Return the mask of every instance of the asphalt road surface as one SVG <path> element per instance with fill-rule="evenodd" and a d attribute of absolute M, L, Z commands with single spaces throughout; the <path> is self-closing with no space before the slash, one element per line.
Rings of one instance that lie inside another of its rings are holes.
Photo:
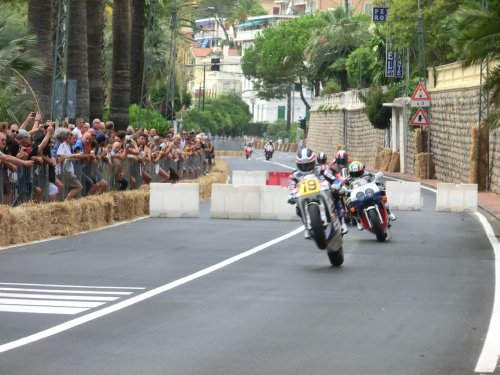
<path fill-rule="evenodd" d="M 372 234 L 351 227 L 344 239 L 345 262 L 341 268 L 332 268 L 325 253 L 316 249 L 313 242 L 305 240 L 298 221 L 218 220 L 209 218 L 209 203 L 203 204 L 198 219 L 144 219 L 86 234 L 7 249 L 0 252 L 0 374 L 12 375 L 95 374 L 221 375 L 320 374 L 423 374 L 474 374 L 487 332 L 494 301 L 495 266 L 493 249 L 479 221 L 473 214 L 435 213 L 435 193 L 423 190 L 424 208 L 418 212 L 398 211 L 390 242 L 378 243 Z M 271 163 L 264 160 L 258 150 L 249 160 L 238 158 L 226 159 L 232 169 L 287 171 L 293 164 L 292 154 L 276 153 Z"/>

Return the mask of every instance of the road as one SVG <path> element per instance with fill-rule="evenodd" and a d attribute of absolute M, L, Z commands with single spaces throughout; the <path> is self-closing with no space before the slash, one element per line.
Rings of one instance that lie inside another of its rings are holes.
<path fill-rule="evenodd" d="M 209 218 L 209 203 L 202 204 L 199 219 L 144 219 L 90 233 L 0 251 L 0 374 L 18 375 L 31 374 L 183 374 L 253 374 L 398 374 L 473 374 L 490 322 L 495 284 L 494 253 L 481 225 L 473 214 L 435 213 L 435 194 L 423 190 L 424 208 L 420 211 L 399 211 L 389 243 L 378 243 L 370 234 L 351 226 L 344 243 L 345 261 L 342 268 L 331 268 L 325 254 L 315 249 L 313 242 L 304 239 L 298 222 L 247 220 L 217 220 Z M 293 164 L 291 154 L 276 153 L 272 163 L 264 161 L 257 151 L 248 162 L 243 158 L 226 159 L 232 169 L 283 171 Z M 25 299 L 24 305 L 13 305 L 12 299 Z M 280 240 L 258 247 L 281 236 Z"/>

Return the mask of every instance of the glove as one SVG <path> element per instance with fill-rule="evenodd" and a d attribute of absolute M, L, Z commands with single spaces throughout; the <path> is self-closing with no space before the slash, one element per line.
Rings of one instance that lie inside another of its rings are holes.
<path fill-rule="evenodd" d="M 290 194 L 288 198 L 287 203 L 293 205 L 296 203 L 296 197 L 292 194 Z"/>

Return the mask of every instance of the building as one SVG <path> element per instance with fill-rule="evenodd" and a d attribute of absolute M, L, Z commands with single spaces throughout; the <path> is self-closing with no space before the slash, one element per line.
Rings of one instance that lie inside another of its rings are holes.
<path fill-rule="evenodd" d="M 339 7 L 345 7 L 347 1 L 343 0 L 274 0 L 275 7 L 279 7 L 279 10 L 273 10 L 273 14 L 278 14 L 282 15 L 289 14 L 298 14 L 311 13 L 315 11 L 333 9 Z M 350 10 L 352 10 L 354 14 L 358 14 L 363 13 L 371 15 L 372 14 L 373 0 L 348 0 L 347 4 Z"/>

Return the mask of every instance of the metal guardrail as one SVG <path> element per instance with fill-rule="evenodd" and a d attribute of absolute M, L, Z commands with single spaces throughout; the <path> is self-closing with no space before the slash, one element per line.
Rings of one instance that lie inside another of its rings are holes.
<path fill-rule="evenodd" d="M 18 167 L 16 172 L 11 172 L 8 167 L 0 164 L 0 204 L 8 204 L 12 206 L 16 206 L 29 201 L 42 202 L 47 202 L 52 199 L 63 201 L 70 191 L 70 185 L 80 183 L 82 188 L 76 197 L 81 197 L 91 194 L 92 186 L 102 180 L 107 181 L 106 191 L 113 191 L 137 189 L 144 184 L 151 182 L 167 182 L 182 179 L 194 179 L 206 173 L 211 160 L 206 157 L 205 153 L 201 151 L 201 155 L 192 155 L 184 159 L 175 160 L 163 158 L 155 162 L 140 162 L 135 158 L 131 157 L 114 162 L 108 162 L 101 160 L 94 162 L 83 162 L 79 159 L 70 158 L 65 159 L 61 167 L 61 173 L 56 176 L 56 184 L 49 183 L 49 166 L 45 164 L 36 164 L 32 167 Z M 56 197 L 50 198 L 49 193 L 57 185 L 62 186 Z"/>

